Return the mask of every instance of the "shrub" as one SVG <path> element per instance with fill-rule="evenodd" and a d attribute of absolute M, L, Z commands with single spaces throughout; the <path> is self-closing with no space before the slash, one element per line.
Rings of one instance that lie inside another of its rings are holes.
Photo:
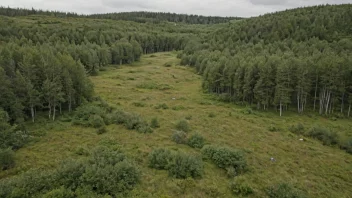
<path fill-rule="evenodd" d="M 301 135 L 302 134 L 304 133 L 304 128 L 303 124 L 299 123 L 298 124 L 290 126 L 289 129 L 290 132 Z"/>
<path fill-rule="evenodd" d="M 268 129 L 269 131 L 274 132 L 279 131 L 279 130 L 276 126 L 272 125 L 270 125 Z"/>
<path fill-rule="evenodd" d="M 188 121 L 186 120 L 182 120 L 178 121 L 176 125 L 176 129 L 181 131 L 188 132 L 190 131 L 190 127 Z"/>
<path fill-rule="evenodd" d="M 142 125 L 141 123 L 138 127 L 137 131 L 141 133 L 152 133 L 153 131 L 149 125 L 145 122 L 144 121 Z"/>
<path fill-rule="evenodd" d="M 170 162 L 171 162 L 173 157 L 170 151 L 166 149 L 162 148 L 158 148 L 160 149 L 156 149 L 151 152 L 148 157 L 149 161 L 149 167 L 161 170 L 167 170 Z"/>
<path fill-rule="evenodd" d="M 74 197 L 74 192 L 73 192 L 69 189 L 64 188 L 66 187 L 60 187 L 62 188 L 58 188 L 50 191 L 43 195 L 42 198 L 74 198 L 75 196 Z"/>
<path fill-rule="evenodd" d="M 168 104 L 162 103 L 164 104 L 160 104 L 155 107 L 155 109 L 164 109 L 165 110 L 170 108 L 166 105 Z"/>
<path fill-rule="evenodd" d="M 203 147 L 205 143 L 205 139 L 199 134 L 198 133 L 193 135 L 189 138 L 188 143 L 188 145 L 193 148 L 201 148 Z"/>
<path fill-rule="evenodd" d="M 286 183 L 281 183 L 276 185 L 275 185 L 268 188 L 267 191 L 269 198 L 305 198 L 306 196 L 304 193 L 298 190 L 292 186 Z"/>
<path fill-rule="evenodd" d="M 156 117 L 152 119 L 150 125 L 152 128 L 159 128 L 160 126 L 158 119 L 158 117 L 157 119 Z"/>
<path fill-rule="evenodd" d="M 6 149 L 0 149 L 0 166 L 2 170 L 6 170 L 11 168 L 14 167 L 15 163 L 14 156 L 14 151 L 13 153 L 12 149 L 8 148 Z"/>
<path fill-rule="evenodd" d="M 143 124 L 144 124 L 144 122 L 140 115 L 134 114 L 126 114 L 125 126 L 130 130 L 137 129 Z"/>
<path fill-rule="evenodd" d="M 216 117 L 215 113 L 212 112 L 208 114 L 208 117 L 212 118 Z"/>
<path fill-rule="evenodd" d="M 98 128 L 96 132 L 98 135 L 103 134 L 107 132 L 107 130 L 105 126 L 101 126 L 103 127 Z"/>
<path fill-rule="evenodd" d="M 99 128 L 105 126 L 105 124 L 103 118 L 99 115 L 92 115 L 89 119 L 89 126 L 96 128 Z"/>
<path fill-rule="evenodd" d="M 102 107 L 97 105 L 89 104 L 78 107 L 77 109 L 76 109 L 74 118 L 73 119 L 73 123 L 77 125 L 87 126 L 91 126 L 91 119 L 96 116 L 100 116 L 101 117 L 96 119 L 98 119 L 102 118 L 106 114 L 106 110 Z"/>
<path fill-rule="evenodd" d="M 117 110 L 115 111 L 109 116 L 111 119 L 111 123 L 119 124 L 123 124 L 125 123 L 128 116 L 128 113 L 125 112 L 121 110 Z"/>
<path fill-rule="evenodd" d="M 172 63 L 171 62 L 167 62 L 163 65 L 166 67 L 171 67 L 172 65 Z"/>
<path fill-rule="evenodd" d="M 132 104 L 137 107 L 144 107 L 147 105 L 145 103 L 139 102 L 133 102 Z"/>
<path fill-rule="evenodd" d="M 203 163 L 201 159 L 201 158 L 191 155 L 181 153 L 177 153 L 170 164 L 169 169 L 169 175 L 176 178 L 181 179 L 185 179 L 189 177 L 195 178 L 199 178 L 202 176 L 203 172 Z"/>
<path fill-rule="evenodd" d="M 192 115 L 189 115 L 184 118 L 187 120 L 191 120 L 192 119 Z"/>
<path fill-rule="evenodd" d="M 308 136 L 315 138 L 323 142 L 324 145 L 336 145 L 338 142 L 338 137 L 336 133 L 324 128 L 318 127 L 312 127 L 308 133 Z"/>
<path fill-rule="evenodd" d="M 178 144 L 185 144 L 187 141 L 187 134 L 185 132 L 181 131 L 175 131 L 172 136 L 171 139 Z"/>
<path fill-rule="evenodd" d="M 254 192 L 250 185 L 246 183 L 246 182 L 244 179 L 240 178 L 236 178 L 235 180 L 230 183 L 230 188 L 231 192 L 235 195 L 247 196 L 254 193 Z"/>
<path fill-rule="evenodd" d="M 79 147 L 75 149 L 77 150 L 74 151 L 75 154 L 79 155 L 83 156 L 81 155 L 88 156 L 89 155 L 88 151 L 84 148 L 83 147 Z"/>
<path fill-rule="evenodd" d="M 350 138 L 344 142 L 340 143 L 341 144 L 340 147 L 342 149 L 347 151 L 345 152 L 352 154 L 352 138 Z"/>
<path fill-rule="evenodd" d="M 186 108 L 183 106 L 180 105 L 172 107 L 172 110 L 179 111 L 179 110 L 183 110 Z"/>
<path fill-rule="evenodd" d="M 203 155 L 210 159 L 219 167 L 225 169 L 231 167 L 233 167 L 237 173 L 244 171 L 247 165 L 244 155 L 243 151 L 238 150 L 225 147 L 217 147 L 209 145 L 205 146 L 202 150 Z"/>

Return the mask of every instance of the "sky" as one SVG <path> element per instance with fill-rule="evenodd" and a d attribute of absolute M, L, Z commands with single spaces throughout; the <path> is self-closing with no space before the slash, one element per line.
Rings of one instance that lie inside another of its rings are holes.
<path fill-rule="evenodd" d="M 69 12 L 75 12 L 81 14 L 106 13 L 115 12 L 144 11 L 168 12 L 177 13 L 194 14 L 210 16 L 231 16 L 248 17 L 261 15 L 266 13 L 278 11 L 292 8 L 324 4 L 337 4 L 352 3 L 352 0 L 0 0 L 0 6 L 10 7 L 31 8 L 49 10 L 53 10 Z"/>

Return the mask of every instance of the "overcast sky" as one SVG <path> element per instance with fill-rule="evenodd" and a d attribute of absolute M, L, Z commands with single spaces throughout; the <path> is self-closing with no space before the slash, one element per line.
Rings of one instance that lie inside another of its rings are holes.
<path fill-rule="evenodd" d="M 171 12 L 193 14 L 219 16 L 238 16 L 245 17 L 256 16 L 270 12 L 284 10 L 288 8 L 292 8 L 306 6 L 322 4 L 335 4 L 352 3 L 352 0 L 0 0 L 0 5 L 5 6 L 25 8 L 29 8 L 44 9 L 75 12 L 82 14 L 102 13 L 113 12 L 140 11 L 152 11 Z"/>

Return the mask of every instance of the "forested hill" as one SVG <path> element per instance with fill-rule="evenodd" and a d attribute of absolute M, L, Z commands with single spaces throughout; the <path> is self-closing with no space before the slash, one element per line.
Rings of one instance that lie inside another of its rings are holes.
<path fill-rule="evenodd" d="M 119 20 L 125 20 L 139 22 L 143 23 L 145 22 L 149 22 L 158 23 L 164 21 L 166 21 L 178 23 L 183 22 L 181 23 L 196 24 L 211 24 L 224 23 L 228 22 L 232 20 L 238 20 L 242 18 L 236 17 L 221 17 L 209 16 L 191 15 L 171 13 L 155 12 L 126 12 L 124 13 L 120 13 L 98 14 L 90 15 L 87 17 L 92 18 L 101 18 Z"/>
<path fill-rule="evenodd" d="M 249 105 L 256 105 L 258 109 L 276 109 L 281 111 L 294 108 L 297 112 L 302 113 L 308 110 L 317 111 L 321 114 L 330 115 L 350 116 L 352 100 L 352 27 L 351 23 L 352 15 L 352 4 L 331 6 L 331 5 L 294 9 L 239 21 L 216 31 L 203 39 L 191 43 L 187 45 L 182 56 L 182 63 L 193 66 L 204 76 L 203 87 L 207 91 L 220 95 L 223 100 Z"/>
<path fill-rule="evenodd" d="M 192 15 L 171 13 L 159 12 L 130 12 L 116 13 L 100 14 L 84 15 L 71 12 L 49 11 L 30 9 L 12 8 L 0 7 L 0 15 L 10 16 L 11 17 L 18 16 L 41 15 L 60 17 L 60 18 L 65 17 L 95 18 L 96 19 L 106 19 L 119 20 L 132 21 L 140 23 L 144 23 L 148 22 L 153 23 L 160 23 L 165 21 L 178 23 L 197 24 L 213 24 L 224 23 L 228 22 L 232 20 L 238 20 L 242 18 L 236 17 L 226 17 L 210 16 Z"/>

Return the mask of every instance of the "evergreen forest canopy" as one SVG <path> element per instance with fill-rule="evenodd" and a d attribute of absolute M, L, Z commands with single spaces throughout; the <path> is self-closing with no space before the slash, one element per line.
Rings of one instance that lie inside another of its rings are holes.
<path fill-rule="evenodd" d="M 266 15 L 239 21 L 228 26 L 221 28 L 199 40 L 193 40 L 185 47 L 184 52 L 178 56 L 182 58 L 182 64 L 193 66 L 204 78 L 202 87 L 207 91 L 219 95 L 223 100 L 248 105 L 256 105 L 258 109 L 267 109 L 271 108 L 280 110 L 280 116 L 283 110 L 295 108 L 298 113 L 302 113 L 308 110 L 313 110 L 325 115 L 336 114 L 349 117 L 351 115 L 352 95 L 352 26 L 350 22 L 352 18 L 352 4 L 331 6 L 327 5 L 296 9 Z"/>
<path fill-rule="evenodd" d="M 71 12 L 49 11 L 30 9 L 32 10 L 19 8 L 0 7 L 0 15 L 3 15 L 12 17 L 19 16 L 40 15 L 53 16 L 62 18 L 65 17 L 78 17 L 83 18 L 106 19 L 119 20 L 132 21 L 140 23 L 145 23 L 150 22 L 150 23 L 173 22 L 177 23 L 198 24 L 214 24 L 230 22 L 232 20 L 238 20 L 243 18 L 237 17 L 224 17 L 210 16 L 192 15 L 171 13 L 157 12 L 146 12 L 142 11 L 136 12 L 109 13 L 105 14 L 93 14 L 89 15 L 79 14 Z"/>

